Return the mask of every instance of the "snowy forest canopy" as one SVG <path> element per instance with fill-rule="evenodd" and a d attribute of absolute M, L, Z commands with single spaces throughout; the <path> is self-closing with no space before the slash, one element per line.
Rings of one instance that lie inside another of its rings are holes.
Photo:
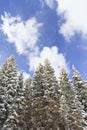
<path fill-rule="evenodd" d="M 57 80 L 55 76 L 55 72 L 50 63 L 47 59 L 44 61 L 44 65 L 40 64 L 39 65 L 36 69 L 33 78 L 28 78 L 25 82 L 23 79 L 23 74 L 18 72 L 14 57 L 10 56 L 2 66 L 0 69 L 0 130 L 87 130 L 87 84 L 82 78 L 78 71 L 77 71 L 75 67 L 73 67 L 73 75 L 72 80 L 69 79 L 69 75 L 68 74 L 64 68 L 62 68 L 60 72 L 59 79 Z"/>

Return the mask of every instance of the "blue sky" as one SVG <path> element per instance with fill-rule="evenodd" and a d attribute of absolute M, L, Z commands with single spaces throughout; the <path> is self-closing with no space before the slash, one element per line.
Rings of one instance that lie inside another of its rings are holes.
<path fill-rule="evenodd" d="M 19 71 L 22 71 L 27 78 L 27 73 L 32 74 L 39 63 L 43 63 L 43 61 L 47 58 L 49 59 L 56 72 L 56 75 L 59 75 L 59 70 L 63 67 L 70 72 L 70 75 L 72 75 L 72 71 L 71 69 L 73 64 L 74 64 L 81 74 L 83 78 L 87 80 L 87 72 L 86 74 L 87 67 L 87 14 L 86 16 L 87 8 L 87 1 L 85 0 L 32 0 L 1 0 L 0 3 L 0 64 L 1 66 L 10 55 L 14 55 L 18 66 Z"/>

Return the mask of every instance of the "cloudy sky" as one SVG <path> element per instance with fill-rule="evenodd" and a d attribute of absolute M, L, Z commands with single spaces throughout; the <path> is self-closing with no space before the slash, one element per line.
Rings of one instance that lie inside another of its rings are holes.
<path fill-rule="evenodd" d="M 33 72 L 40 62 L 41 64 L 47 58 L 49 59 L 56 72 L 56 75 L 58 75 L 60 68 L 63 67 L 67 70 L 69 71 L 70 75 L 72 75 L 72 65 L 74 64 L 81 74 L 83 78 L 87 80 L 87 0 L 0 0 L 0 67 L 10 55 L 14 55 L 18 66 L 18 70 L 23 72 L 26 78 L 28 74 L 33 75 Z"/>

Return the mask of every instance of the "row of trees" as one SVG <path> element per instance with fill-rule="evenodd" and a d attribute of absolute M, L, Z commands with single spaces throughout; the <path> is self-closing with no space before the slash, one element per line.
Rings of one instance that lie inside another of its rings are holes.
<path fill-rule="evenodd" d="M 2 67 L 1 66 L 0 73 L 0 130 L 86 130 L 87 128 L 87 97 L 87 84 L 82 78 L 78 71 L 73 66 L 73 77 L 70 81 L 69 76 L 65 69 L 61 69 L 59 79 L 57 80 L 55 76 L 55 72 L 50 63 L 47 59 L 45 60 L 44 65 L 40 64 L 39 65 L 36 70 L 33 78 L 28 78 L 24 83 L 23 76 L 23 75 L 17 71 L 17 66 L 15 62 L 15 60 L 13 56 L 12 55 L 9 59 L 8 58 Z"/>

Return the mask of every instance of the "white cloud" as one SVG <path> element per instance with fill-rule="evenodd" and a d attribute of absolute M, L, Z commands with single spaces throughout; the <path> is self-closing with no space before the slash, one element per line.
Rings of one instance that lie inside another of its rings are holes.
<path fill-rule="evenodd" d="M 42 25 L 42 24 L 37 22 L 34 16 L 33 18 L 26 20 L 28 21 L 23 21 L 19 16 L 15 17 L 12 17 L 10 14 L 6 13 L 4 14 L 6 15 L 1 17 L 3 23 L 0 28 L 5 35 L 7 36 L 7 41 L 8 39 L 9 43 L 13 43 L 15 45 L 16 49 L 19 54 L 23 54 L 26 55 L 29 60 L 29 66 L 30 71 L 34 71 L 36 67 L 37 67 L 39 63 L 43 63 L 46 58 L 48 58 L 50 61 L 56 72 L 57 77 L 58 76 L 60 68 L 64 67 L 67 71 L 68 69 L 65 57 L 64 56 L 62 53 L 59 53 L 58 48 L 56 46 L 50 47 L 52 48 L 47 47 L 43 47 L 42 51 L 41 52 L 38 43 L 37 45 L 37 40 L 38 42 L 40 36 L 39 29 Z M 29 75 L 25 72 L 23 72 L 24 78 L 24 79 L 28 78 Z"/>
<path fill-rule="evenodd" d="M 54 3 L 55 0 L 45 0 L 45 2 L 49 8 L 53 9 L 55 5 L 55 1 Z"/>
<path fill-rule="evenodd" d="M 42 25 L 42 24 L 37 22 L 35 18 L 36 17 L 33 17 L 27 20 L 28 21 L 23 21 L 19 16 L 15 17 L 11 17 L 11 15 L 7 13 L 6 12 L 4 17 L 2 14 L 1 18 L 3 22 L 3 23 L 0 28 L 7 37 L 8 42 L 10 43 L 14 43 L 18 53 L 21 54 L 22 54 L 26 53 L 28 49 L 33 49 L 37 43 L 38 40 L 40 35 L 39 33 L 39 29 Z"/>
<path fill-rule="evenodd" d="M 68 69 L 67 65 L 66 60 L 63 54 L 58 52 L 58 48 L 55 46 L 50 47 L 52 48 L 46 47 L 45 46 L 41 52 L 39 52 L 39 50 L 34 53 L 31 54 L 29 58 L 30 62 L 30 70 L 35 70 L 39 63 L 42 63 L 43 64 L 45 59 L 47 59 L 45 58 L 49 59 L 50 62 L 52 66 L 53 66 L 56 73 L 55 73 L 58 78 L 58 76 L 59 72 L 62 67 L 66 69 L 67 71 Z"/>
<path fill-rule="evenodd" d="M 75 33 L 82 34 L 82 37 L 85 38 L 86 38 L 87 34 L 87 0 L 55 0 L 58 2 L 58 6 L 57 11 L 58 15 L 60 15 L 65 21 L 60 27 L 60 33 L 68 40 L 70 40 L 73 35 L 74 37 Z"/>

